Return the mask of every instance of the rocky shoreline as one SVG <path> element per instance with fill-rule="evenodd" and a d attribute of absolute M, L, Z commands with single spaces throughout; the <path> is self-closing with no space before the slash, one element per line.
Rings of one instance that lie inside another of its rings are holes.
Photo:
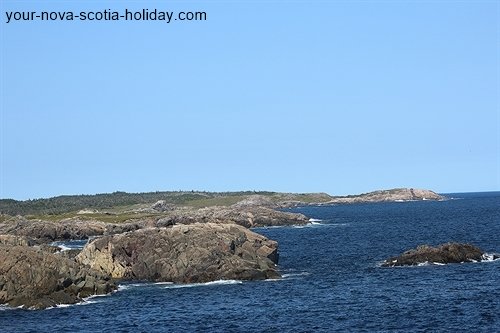
<path fill-rule="evenodd" d="M 117 282 L 130 280 L 183 283 L 206 282 L 220 280 L 255 280 L 281 278 L 278 269 L 278 244 L 248 229 L 250 227 L 280 225 L 295 225 L 309 223 L 305 215 L 276 211 L 266 207 L 242 206 L 238 207 L 212 207 L 196 210 L 177 210 L 164 217 L 120 223 L 109 223 L 81 217 L 66 219 L 59 222 L 39 220 L 30 220 L 21 216 L 14 217 L 0 223 L 0 304 L 37 309 L 41 309 L 61 304 L 74 304 L 89 296 L 109 293 L 116 289 Z M 81 251 L 63 251 L 49 244 L 55 241 L 91 239 Z"/>
<path fill-rule="evenodd" d="M 112 281 L 110 277 L 81 265 L 60 255 L 46 251 L 38 247 L 0 245 L 0 304 L 7 304 L 13 307 L 21 306 L 34 309 L 41 309 L 61 304 L 72 304 L 80 302 L 86 297 L 93 295 L 106 294 L 116 289 L 116 283 Z"/>
<path fill-rule="evenodd" d="M 196 209 L 176 206 L 160 200 L 147 207 L 142 207 L 122 214 L 133 217 L 121 222 L 100 221 L 98 209 L 80 209 L 76 215 L 54 221 L 44 219 L 2 215 L 0 222 L 0 304 L 37 309 L 41 309 L 61 304 L 74 304 L 89 296 L 109 293 L 116 289 L 119 282 L 129 280 L 184 283 L 208 282 L 218 280 L 255 280 L 281 278 L 278 269 L 278 243 L 248 229 L 266 226 L 306 225 L 310 219 L 302 214 L 279 211 L 280 208 L 303 205 L 412 200 L 442 200 L 442 197 L 430 191 L 407 189 L 397 189 L 350 197 L 332 197 L 328 199 L 326 194 L 316 194 L 312 198 L 321 198 L 321 202 L 295 200 L 301 195 L 282 195 L 278 201 L 264 195 L 250 195 L 229 206 L 209 206 Z M 91 239 L 81 251 L 63 251 L 49 244 L 55 241 Z"/>

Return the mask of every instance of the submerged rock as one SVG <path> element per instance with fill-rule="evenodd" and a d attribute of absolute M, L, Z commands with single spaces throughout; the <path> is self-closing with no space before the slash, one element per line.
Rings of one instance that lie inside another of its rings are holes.
<path fill-rule="evenodd" d="M 152 228 L 111 236 L 107 236 L 91 241 L 76 258 L 77 261 L 103 273 L 119 279 L 159 281 L 166 281 L 182 283 L 203 282 L 234 279 L 241 280 L 254 280 L 280 277 L 275 266 L 278 260 L 277 242 L 270 240 L 243 227 L 233 224 L 196 223 L 189 225 L 177 225 L 167 228 Z"/>
<path fill-rule="evenodd" d="M 440 264 L 480 261 L 484 259 L 484 252 L 477 247 L 469 244 L 455 243 L 447 243 L 434 247 L 423 245 L 419 246 L 415 249 L 410 250 L 398 256 L 389 258 L 383 262 L 382 266 L 386 267 L 412 265 L 416 265 L 428 262 L 431 263 L 442 263 Z"/>
<path fill-rule="evenodd" d="M 107 276 L 88 268 L 82 267 L 74 261 L 55 254 L 28 246 L 10 246 L 0 245 L 0 304 L 7 304 L 14 307 L 23 306 L 28 308 L 41 309 L 54 306 L 58 304 L 73 304 L 81 301 L 85 297 L 93 295 L 109 293 L 117 287 Z"/>

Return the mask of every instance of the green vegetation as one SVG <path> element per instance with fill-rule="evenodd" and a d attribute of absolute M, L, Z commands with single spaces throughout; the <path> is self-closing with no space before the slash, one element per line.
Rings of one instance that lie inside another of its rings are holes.
<path fill-rule="evenodd" d="M 315 202 L 324 202 L 330 200 L 330 196 L 322 193 L 314 194 L 296 194 L 259 191 L 223 192 L 179 191 L 170 191 L 167 192 L 129 193 L 123 192 L 116 192 L 108 194 L 84 195 L 69 195 L 43 199 L 20 201 L 9 199 L 0 199 L 0 213 L 13 216 L 22 215 L 32 218 L 38 218 L 58 220 L 75 216 L 79 211 L 84 209 L 97 210 L 95 214 L 77 214 L 80 216 L 92 217 L 101 220 L 120 220 L 143 217 L 153 214 L 149 212 L 140 216 L 140 208 L 147 208 L 159 200 L 163 200 L 168 204 L 178 207 L 184 207 L 199 208 L 213 206 L 228 206 L 236 203 L 252 195 L 261 195 L 269 198 L 272 202 L 293 201 L 298 201 L 306 203 Z"/>

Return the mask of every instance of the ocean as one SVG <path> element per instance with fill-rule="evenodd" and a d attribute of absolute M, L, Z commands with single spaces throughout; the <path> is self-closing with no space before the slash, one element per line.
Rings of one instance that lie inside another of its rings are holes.
<path fill-rule="evenodd" d="M 453 199 L 440 202 L 427 201 L 361 204 L 294 208 L 289 211 L 303 213 L 312 218 L 312 223 L 306 226 L 257 228 L 255 231 L 279 242 L 280 269 L 284 279 L 246 282 L 236 281 L 217 281 L 212 283 L 180 285 L 164 283 L 159 284 L 133 282 L 121 284 L 119 290 L 111 295 L 91 298 L 80 304 L 43 310 L 0 309 L 0 332 L 268 332 L 500 332 L 500 260 L 475 263 L 386 268 L 379 265 L 385 259 L 422 244 L 435 245 L 451 241 L 471 243 L 491 254 L 500 252 L 500 192 L 446 194 Z"/>

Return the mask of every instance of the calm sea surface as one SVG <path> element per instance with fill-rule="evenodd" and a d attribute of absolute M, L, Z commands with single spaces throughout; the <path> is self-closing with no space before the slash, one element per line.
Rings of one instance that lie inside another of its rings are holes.
<path fill-rule="evenodd" d="M 258 228 L 254 230 L 280 242 L 280 266 L 284 279 L 277 281 L 239 282 L 233 281 L 191 285 L 129 283 L 121 286 L 119 291 L 109 296 L 92 298 L 83 304 L 39 311 L 0 309 L 0 332 L 390 332 L 500 332 L 500 260 L 470 264 L 432 265 L 413 267 L 383 268 L 378 265 L 386 258 L 421 244 L 435 245 L 450 241 L 473 243 L 489 253 L 500 253 L 500 192 L 485 193 L 451 194 L 455 199 L 442 202 L 421 202 L 366 204 L 292 209 L 322 221 L 303 227 Z"/>

